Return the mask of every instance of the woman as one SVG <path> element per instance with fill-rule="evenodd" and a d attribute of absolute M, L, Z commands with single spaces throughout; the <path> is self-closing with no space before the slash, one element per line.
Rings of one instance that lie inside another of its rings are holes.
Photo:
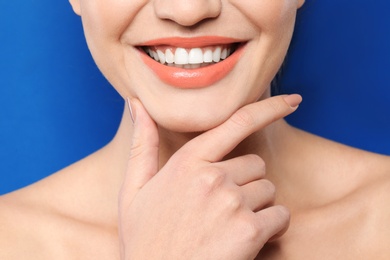
<path fill-rule="evenodd" d="M 337 144 L 303 132 L 288 125 L 282 118 L 296 110 L 301 100 L 299 95 L 270 96 L 270 84 L 285 56 L 293 30 L 296 12 L 303 4 L 303 0 L 200 0 L 110 1 L 70 0 L 74 11 L 81 16 L 88 45 L 99 68 L 115 88 L 129 102 L 116 136 L 106 147 L 77 163 L 29 187 L 2 197 L 0 216 L 0 259 L 254 259 L 385 259 L 388 254 L 387 243 L 390 231 L 385 228 L 390 215 L 388 204 L 390 159 Z"/>

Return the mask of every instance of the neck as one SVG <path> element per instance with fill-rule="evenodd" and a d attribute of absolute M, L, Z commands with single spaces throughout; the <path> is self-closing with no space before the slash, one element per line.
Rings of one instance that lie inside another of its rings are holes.
<path fill-rule="evenodd" d="M 286 142 L 288 142 L 288 135 L 290 127 L 286 124 L 284 120 L 279 120 L 261 131 L 255 133 L 250 136 L 241 142 L 231 153 L 226 156 L 226 159 L 248 154 L 256 154 L 263 158 L 267 164 L 268 174 L 272 173 L 268 172 L 276 167 L 274 165 L 276 154 L 279 162 L 282 155 L 285 154 Z M 124 173 L 126 169 L 129 156 L 133 128 L 129 113 L 125 108 L 120 126 L 113 140 L 104 148 L 102 152 L 111 159 L 110 168 L 110 173 L 114 168 L 117 173 Z M 159 157 L 160 163 L 160 168 L 163 167 L 170 157 L 186 143 L 201 133 L 182 133 L 172 132 L 166 129 L 159 127 L 160 151 Z M 122 174 L 118 174 L 122 178 Z"/>

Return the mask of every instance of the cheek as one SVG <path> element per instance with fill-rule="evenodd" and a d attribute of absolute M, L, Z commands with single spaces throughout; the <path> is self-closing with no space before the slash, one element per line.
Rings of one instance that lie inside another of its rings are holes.
<path fill-rule="evenodd" d="M 263 92 L 269 88 L 271 80 L 273 79 L 285 57 L 291 38 L 294 26 L 296 10 L 297 10 L 297 0 L 231 0 L 231 2 L 255 27 L 257 31 L 257 40 L 253 41 L 253 53 L 252 57 L 256 57 L 249 60 L 251 70 L 247 72 L 249 76 L 246 84 L 256 86 L 247 98 L 252 97 L 260 98 L 261 95 L 269 95 L 269 92 Z"/>
<path fill-rule="evenodd" d="M 294 23 L 298 2 L 297 0 L 231 0 L 230 2 L 246 16 L 252 23 L 254 25 L 263 33 L 273 34 L 282 33 L 288 28 L 291 28 Z"/>
<path fill-rule="evenodd" d="M 145 0 L 134 0 L 130 1 L 116 0 L 112 0 L 108 1 L 104 0 L 87 0 L 81 2 L 81 12 L 85 33 L 92 36 L 102 36 L 118 40 L 123 32 L 129 25 L 142 7 L 149 1 Z"/>
<path fill-rule="evenodd" d="M 121 37 L 126 29 L 132 22 L 137 13 L 148 1 L 144 0 L 134 0 L 130 1 L 116 0 L 81 0 L 81 14 L 85 37 L 91 53 L 97 65 L 103 74 L 118 91 L 123 95 L 122 90 L 126 84 L 125 72 L 124 65 L 123 50 L 121 41 Z"/>

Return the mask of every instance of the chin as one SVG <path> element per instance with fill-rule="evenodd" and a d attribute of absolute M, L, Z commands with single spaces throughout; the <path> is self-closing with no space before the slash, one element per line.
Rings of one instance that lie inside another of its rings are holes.
<path fill-rule="evenodd" d="M 155 116 L 154 119 L 158 126 L 172 132 L 181 133 L 195 133 L 204 132 L 214 128 L 221 124 L 229 118 L 230 114 L 224 113 L 219 115 L 213 114 L 204 115 L 196 114 L 198 115 L 172 114 L 171 116 L 167 114 Z"/>
<path fill-rule="evenodd" d="M 155 98 L 157 95 L 149 96 L 145 98 L 139 97 L 149 114 L 158 126 L 172 132 L 183 133 L 190 133 L 205 132 L 218 126 L 227 120 L 234 113 L 243 106 L 257 101 L 260 95 L 264 93 L 258 89 L 255 91 L 244 91 L 243 89 L 235 91 L 228 91 L 230 86 L 222 85 L 222 89 L 217 86 L 203 89 L 204 92 L 199 91 L 191 92 L 184 91 L 176 95 L 158 95 L 159 98 Z"/>

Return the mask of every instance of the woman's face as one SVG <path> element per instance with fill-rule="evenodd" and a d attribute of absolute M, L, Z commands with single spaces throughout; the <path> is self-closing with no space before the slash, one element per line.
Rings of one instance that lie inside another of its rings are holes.
<path fill-rule="evenodd" d="M 225 120 L 235 111 L 244 105 L 269 95 L 269 84 L 283 61 L 291 38 L 297 9 L 302 5 L 304 0 L 129 0 L 70 0 L 75 11 L 81 15 L 88 45 L 99 68 L 105 76 L 123 97 L 135 97 L 140 99 L 154 120 L 161 126 L 173 131 L 184 132 L 204 131 L 216 126 Z"/>

